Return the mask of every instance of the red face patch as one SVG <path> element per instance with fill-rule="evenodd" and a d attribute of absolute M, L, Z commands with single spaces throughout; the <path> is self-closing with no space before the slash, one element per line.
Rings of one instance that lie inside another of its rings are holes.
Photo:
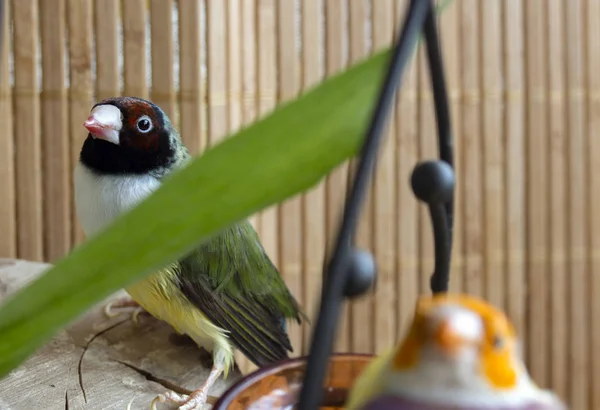
<path fill-rule="evenodd" d="M 123 145 L 127 145 L 145 151 L 154 151 L 158 149 L 160 132 L 162 124 L 157 117 L 156 110 L 149 104 L 142 101 L 130 98 L 124 98 L 121 102 L 121 108 L 125 117 L 123 127 L 121 131 L 121 141 Z"/>

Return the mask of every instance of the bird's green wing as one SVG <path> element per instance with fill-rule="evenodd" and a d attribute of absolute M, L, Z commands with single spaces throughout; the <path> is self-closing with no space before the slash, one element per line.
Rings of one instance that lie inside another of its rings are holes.
<path fill-rule="evenodd" d="M 286 319 L 295 319 L 300 325 L 302 313 L 297 302 L 290 293 L 281 276 L 266 254 L 253 227 L 248 221 L 244 221 L 217 234 L 180 261 L 179 288 L 188 299 L 196 306 L 216 325 L 228 331 L 231 342 L 257 365 L 262 366 L 288 357 L 287 351 L 293 351 L 287 333 Z"/>

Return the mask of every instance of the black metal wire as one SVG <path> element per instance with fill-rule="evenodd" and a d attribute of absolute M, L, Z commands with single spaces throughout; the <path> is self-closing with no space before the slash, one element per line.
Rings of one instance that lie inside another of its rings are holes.
<path fill-rule="evenodd" d="M 450 111 L 444 73 L 443 62 L 437 28 L 435 11 L 433 7 L 428 11 L 423 28 L 425 36 L 430 75 L 434 98 L 438 136 L 438 151 L 440 159 L 453 167 L 453 143 Z M 454 200 L 452 195 L 445 204 L 430 204 L 430 213 L 434 231 L 435 249 L 436 255 L 435 262 L 436 266 L 430 282 L 432 293 L 447 292 L 449 287 L 450 265 L 453 231 L 453 210 Z M 446 208 L 444 216 L 441 207 Z"/>
<path fill-rule="evenodd" d="M 432 6 L 428 13 L 423 28 L 425 37 L 428 60 L 433 92 L 438 134 L 438 150 L 440 159 L 446 162 L 451 166 L 454 167 L 452 129 L 451 125 L 450 112 L 445 77 L 436 21 L 436 13 Z M 451 252 L 451 246 L 453 226 L 453 207 L 454 201 L 452 198 L 446 205 L 446 220 L 449 233 L 448 244 L 448 251 Z"/>
<path fill-rule="evenodd" d="M 450 257 L 449 259 L 451 237 L 448 228 L 448 220 L 444 204 L 438 203 L 429 205 L 430 217 L 432 222 L 435 256 L 435 266 L 433 275 L 431 276 L 430 283 L 431 290 L 433 294 L 447 292 L 449 283 Z"/>
<path fill-rule="evenodd" d="M 350 194 L 345 205 L 342 223 L 337 238 L 337 242 L 327 269 L 318 317 L 313 331 L 310 351 L 298 406 L 299 410 L 311 410 L 319 408 L 323 394 L 322 388 L 325 371 L 327 367 L 345 288 L 351 267 L 352 252 L 351 243 L 355 235 L 358 219 L 365 194 L 374 166 L 378 148 L 382 138 L 382 132 L 387 115 L 393 103 L 393 97 L 402 74 L 408 63 L 426 18 L 433 9 L 431 0 L 411 0 L 401 33 L 399 35 L 372 120 L 368 130 Z"/>

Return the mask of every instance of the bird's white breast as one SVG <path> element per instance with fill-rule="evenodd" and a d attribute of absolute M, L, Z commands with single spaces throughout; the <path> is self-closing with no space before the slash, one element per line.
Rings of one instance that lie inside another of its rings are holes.
<path fill-rule="evenodd" d="M 75 168 L 74 177 L 75 204 L 77 216 L 84 232 L 87 237 L 93 235 L 106 226 L 122 213 L 136 205 L 149 195 L 160 186 L 160 181 L 149 175 L 97 175 L 84 165 L 79 162 Z"/>

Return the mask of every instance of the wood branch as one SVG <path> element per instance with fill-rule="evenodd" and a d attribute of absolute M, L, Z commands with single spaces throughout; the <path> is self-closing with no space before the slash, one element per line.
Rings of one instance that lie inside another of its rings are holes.
<path fill-rule="evenodd" d="M 126 296 L 125 291 L 120 291 L 95 306 L 57 335 L 8 376 L 0 381 L 0 410 L 22 410 L 42 407 L 49 410 L 58 409 L 125 410 L 133 398 L 131 409 L 147 409 L 156 395 L 171 390 L 186 393 L 200 386 L 209 374 L 212 363 L 211 355 L 198 347 L 186 336 L 179 335 L 167 324 L 148 315 L 140 315 L 138 324 L 132 323 L 130 311 L 123 310 L 122 314 L 110 320 L 103 314 L 103 307 L 109 300 Z M 0 259 L 0 301 L 24 286 L 47 269 L 50 265 L 10 259 Z M 241 376 L 236 368 L 225 381 L 221 377 L 208 394 L 214 397 L 219 396 Z M 175 405 L 159 404 L 158 409 L 174 409 Z"/>

